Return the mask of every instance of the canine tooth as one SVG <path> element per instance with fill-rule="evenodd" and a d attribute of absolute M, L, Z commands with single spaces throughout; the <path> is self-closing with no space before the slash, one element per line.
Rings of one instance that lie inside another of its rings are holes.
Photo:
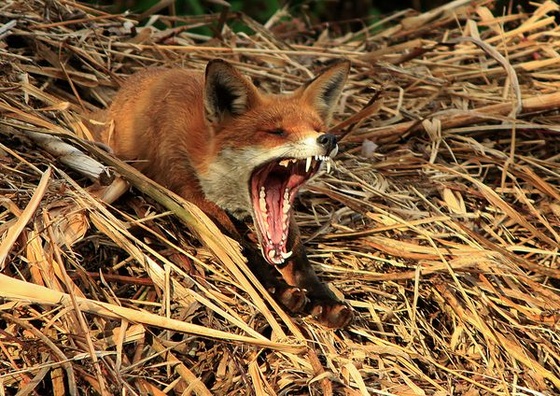
<path fill-rule="evenodd" d="M 331 172 L 331 162 L 330 157 L 326 162 L 326 172 L 329 173 Z"/>
<path fill-rule="evenodd" d="M 312 157 L 307 157 L 306 160 L 306 164 L 305 171 L 308 172 L 311 166 L 312 162 Z"/>
<path fill-rule="evenodd" d="M 291 251 L 284 253 L 283 251 L 281 254 L 282 258 L 285 260 L 292 256 L 293 255 L 293 251 Z"/>
<path fill-rule="evenodd" d="M 271 249 L 268 253 L 269 258 L 273 261 L 274 261 L 276 255 L 276 251 L 275 249 Z"/>
<path fill-rule="evenodd" d="M 336 145 L 334 149 L 328 154 L 331 158 L 336 156 L 338 152 L 338 145 Z"/>

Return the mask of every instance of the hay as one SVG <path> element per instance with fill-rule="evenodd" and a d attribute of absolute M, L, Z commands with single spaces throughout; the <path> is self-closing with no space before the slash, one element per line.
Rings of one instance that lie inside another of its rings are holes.
<path fill-rule="evenodd" d="M 0 6 L 0 264 L 0 394 L 312 394 L 547 395 L 560 393 L 560 113 L 560 30 L 555 20 L 560 7 L 551 1 L 538 4 L 531 14 L 490 9 L 494 2 L 460 0 L 420 16 L 404 12 L 344 37 L 276 15 L 264 27 L 244 16 L 228 13 L 200 17 L 148 16 L 169 28 L 140 28 L 128 15 L 113 15 L 68 1 L 12 0 Z M 124 77 L 143 67 L 178 65 L 201 70 L 215 56 L 231 60 L 266 91 L 293 90 L 332 58 L 351 58 L 354 67 L 337 112 L 344 151 L 337 159 L 335 173 L 315 179 L 301 195 L 297 216 L 313 263 L 321 276 L 339 290 L 360 315 L 354 324 L 343 331 L 323 330 L 309 318 L 290 318 L 271 300 L 246 267 L 235 243 L 224 237 L 199 210 L 157 186 L 86 140 L 91 137 L 77 115 L 106 105 Z M 253 35 L 231 33 L 227 24 L 234 18 L 257 32 Z M 221 35 L 206 39 L 189 30 L 200 25 L 212 25 Z"/>

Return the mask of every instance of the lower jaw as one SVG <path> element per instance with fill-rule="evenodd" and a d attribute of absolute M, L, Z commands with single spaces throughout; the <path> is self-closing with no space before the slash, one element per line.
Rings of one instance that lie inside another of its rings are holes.
<path fill-rule="evenodd" d="M 277 249 L 272 249 L 267 252 L 261 249 L 263 256 L 269 264 L 274 265 L 282 265 L 291 257 L 293 252 L 292 251 L 286 252 L 285 253 L 285 249 L 282 249 L 280 254 L 279 256 L 273 255 L 276 257 L 272 258 L 270 253 L 274 251 L 275 253 Z"/>
<path fill-rule="evenodd" d="M 266 238 L 261 235 L 260 231 L 257 231 L 258 242 L 262 257 L 268 263 L 272 265 L 283 265 L 292 254 L 292 251 L 288 251 L 287 234 L 286 235 L 286 239 L 279 243 L 275 244 L 270 244 Z M 254 226 L 256 227 L 256 223 Z M 289 232 L 287 229 L 287 233 Z"/>

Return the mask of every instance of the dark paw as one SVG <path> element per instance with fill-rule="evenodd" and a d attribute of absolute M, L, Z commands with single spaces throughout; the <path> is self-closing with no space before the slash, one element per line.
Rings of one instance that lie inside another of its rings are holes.
<path fill-rule="evenodd" d="M 283 305 L 288 311 L 293 312 L 298 312 L 302 311 L 305 306 L 308 302 L 306 295 L 304 290 L 296 287 L 291 287 L 289 286 L 285 288 L 277 288 L 276 290 L 272 290 L 271 292 L 279 303 Z"/>
<path fill-rule="evenodd" d="M 354 310 L 343 302 L 323 301 L 316 301 L 311 303 L 311 307 L 310 312 L 313 318 L 323 325 L 330 328 L 343 328 L 350 324 L 354 318 Z"/>

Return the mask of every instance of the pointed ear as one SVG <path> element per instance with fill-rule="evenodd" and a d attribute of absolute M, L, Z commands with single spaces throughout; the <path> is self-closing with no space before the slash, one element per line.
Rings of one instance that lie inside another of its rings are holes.
<path fill-rule="evenodd" d="M 333 109 L 341 93 L 350 69 L 350 61 L 346 60 L 342 60 L 337 62 L 323 71 L 320 75 L 307 83 L 298 90 L 302 96 L 303 99 L 312 105 L 327 124 L 331 121 Z"/>
<path fill-rule="evenodd" d="M 204 102 L 206 117 L 211 123 L 218 123 L 224 120 L 226 116 L 235 116 L 243 114 L 253 105 L 258 98 L 258 93 L 256 87 L 236 69 L 232 65 L 225 61 L 220 59 L 216 59 L 209 62 L 206 68 L 205 75 Z"/>

